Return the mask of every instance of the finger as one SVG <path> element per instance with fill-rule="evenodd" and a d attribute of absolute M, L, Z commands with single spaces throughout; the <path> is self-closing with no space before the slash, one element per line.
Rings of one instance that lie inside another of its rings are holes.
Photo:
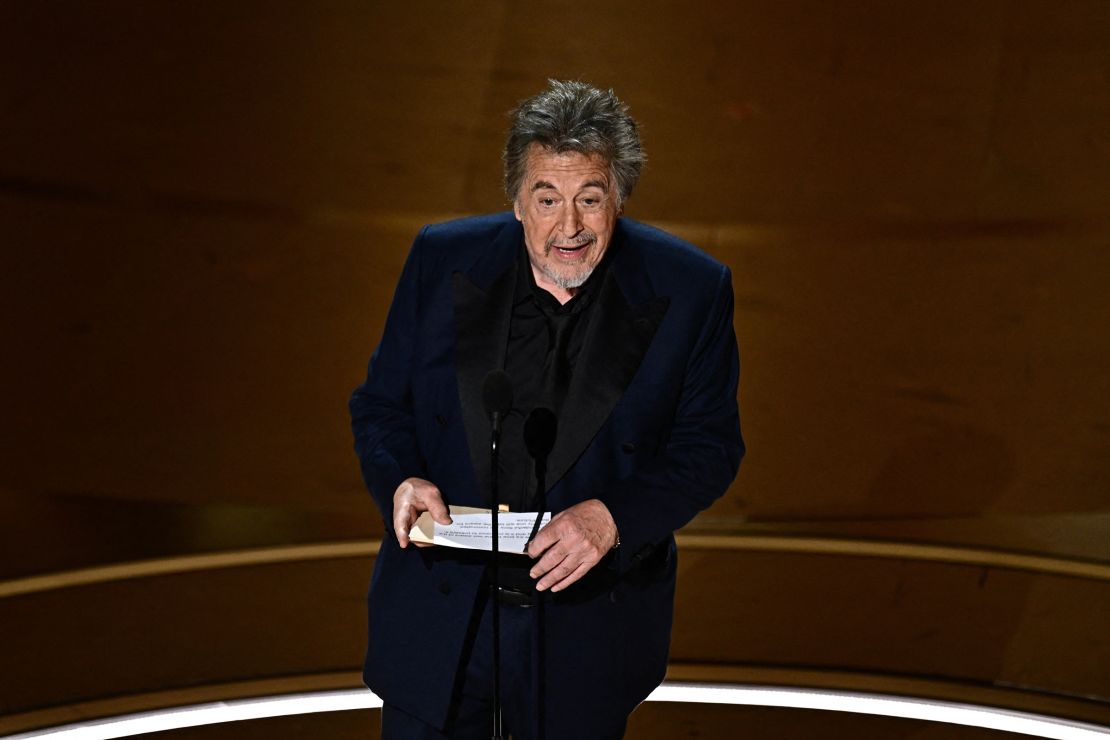
<path fill-rule="evenodd" d="M 541 528 L 535 537 L 528 546 L 527 551 L 528 555 L 534 559 L 540 558 L 544 552 L 562 538 L 562 533 L 563 524 L 561 521 L 563 515 L 562 511 L 551 519 L 548 524 Z"/>
<path fill-rule="evenodd" d="M 529 542 L 526 549 L 526 554 L 534 560 L 539 559 L 545 552 L 557 539 L 549 534 L 545 534 L 542 529 L 533 540 Z"/>
<path fill-rule="evenodd" d="M 548 571 L 536 585 L 537 591 L 542 591 L 562 582 L 567 578 L 573 574 L 579 565 L 579 561 L 572 556 L 568 556 Z"/>
<path fill-rule="evenodd" d="M 532 578 L 539 579 L 547 578 L 549 586 L 558 580 L 548 578 L 550 574 L 558 568 L 566 561 L 569 555 L 563 546 L 554 546 L 548 550 L 540 560 L 534 564 L 528 573 Z M 571 569 L 569 562 L 565 571 L 569 573 Z"/>
<path fill-rule="evenodd" d="M 403 550 L 409 543 L 409 538 L 408 534 L 411 524 L 410 505 L 404 504 L 394 511 L 394 531 L 399 545 Z"/>
<path fill-rule="evenodd" d="M 569 575 L 561 581 L 551 587 L 551 592 L 558 592 L 566 588 L 581 579 L 592 568 L 592 564 L 583 562 Z"/>
<path fill-rule="evenodd" d="M 444 503 L 439 490 L 434 488 L 426 494 L 422 502 L 427 508 L 433 519 L 438 523 L 442 525 L 448 525 L 452 523 L 448 508 Z"/>

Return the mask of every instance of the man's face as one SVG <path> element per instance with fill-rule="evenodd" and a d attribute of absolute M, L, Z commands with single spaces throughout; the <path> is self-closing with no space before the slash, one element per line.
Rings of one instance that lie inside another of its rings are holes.
<path fill-rule="evenodd" d="M 607 163 L 598 156 L 587 156 L 577 152 L 555 153 L 534 143 L 528 154 L 526 173 L 514 205 L 515 216 L 522 222 L 528 252 L 537 284 L 558 295 L 583 284 L 600 261 L 609 245 L 619 212 L 615 189 Z"/>

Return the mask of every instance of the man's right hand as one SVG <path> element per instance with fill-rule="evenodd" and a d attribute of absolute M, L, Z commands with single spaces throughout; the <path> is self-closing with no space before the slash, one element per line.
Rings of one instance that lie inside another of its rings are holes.
<path fill-rule="evenodd" d="M 447 507 L 438 488 L 430 482 L 420 478 L 412 477 L 403 481 L 396 491 L 393 498 L 393 526 L 400 548 L 406 548 L 410 541 L 408 533 L 421 513 L 427 510 L 436 522 L 443 525 L 448 525 L 452 523 Z M 426 547 L 432 544 L 417 542 L 417 547 Z"/>

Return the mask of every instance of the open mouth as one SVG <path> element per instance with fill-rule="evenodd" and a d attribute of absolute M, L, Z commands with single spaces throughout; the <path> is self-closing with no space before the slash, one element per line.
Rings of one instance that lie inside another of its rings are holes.
<path fill-rule="evenodd" d="M 574 258 L 579 257 L 584 250 L 594 242 L 587 241 L 580 244 L 562 245 L 551 245 L 551 250 L 555 252 L 558 256 L 565 258 Z"/>

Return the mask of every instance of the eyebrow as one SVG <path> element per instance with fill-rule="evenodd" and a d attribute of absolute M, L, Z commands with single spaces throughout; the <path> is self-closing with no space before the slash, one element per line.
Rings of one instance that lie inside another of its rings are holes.
<path fill-rule="evenodd" d="M 595 187 L 606 193 L 609 191 L 608 184 L 605 180 L 590 180 L 583 184 L 580 191 L 591 187 Z M 530 191 L 533 192 L 544 189 L 550 189 L 557 190 L 556 185 L 544 180 L 538 180 L 531 186 Z"/>

